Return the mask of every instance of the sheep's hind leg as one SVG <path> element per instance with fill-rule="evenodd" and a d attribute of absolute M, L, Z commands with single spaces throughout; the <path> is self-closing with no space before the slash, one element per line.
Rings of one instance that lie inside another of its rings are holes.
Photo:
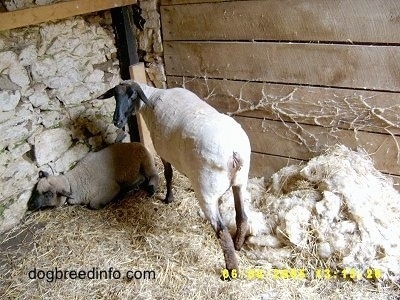
<path fill-rule="evenodd" d="M 171 203 L 173 200 L 174 199 L 172 189 L 172 182 L 173 172 L 172 167 L 170 163 L 161 158 L 162 162 L 164 166 L 164 174 L 166 182 L 166 190 L 167 188 L 166 196 L 164 202 L 167 204 Z"/>
<path fill-rule="evenodd" d="M 206 217 L 210 222 L 216 234 L 221 246 L 224 256 L 226 268 L 229 273 L 229 277 L 227 278 L 221 275 L 221 279 L 225 280 L 229 280 L 232 276 L 232 270 L 238 270 L 238 263 L 236 255 L 233 241 L 228 229 L 223 223 L 219 212 L 218 205 L 218 201 L 215 201 L 215 207 L 211 207 L 204 202 L 206 201 L 199 201 L 199 202 Z"/>
<path fill-rule="evenodd" d="M 244 243 L 249 227 L 247 220 L 247 217 L 244 210 L 244 205 L 243 186 L 239 185 L 241 186 L 232 186 L 236 215 L 236 223 L 237 229 L 236 234 L 234 240 L 235 249 L 240 250 Z"/>
<path fill-rule="evenodd" d="M 220 278 L 224 280 L 229 280 L 232 276 L 233 272 L 231 271 L 235 270 L 238 271 L 238 263 L 232 238 L 227 227 L 221 222 L 220 222 L 217 228 L 218 229 L 214 229 L 217 234 L 224 256 L 226 267 L 229 273 L 230 278 L 222 277 Z"/>
<path fill-rule="evenodd" d="M 95 199 L 91 200 L 89 204 L 88 205 L 89 208 L 94 209 L 101 209 L 104 207 L 113 199 L 119 194 L 120 190 L 120 187 L 116 182 L 108 184 L 104 184 L 101 189 L 98 190 L 98 197 Z"/>

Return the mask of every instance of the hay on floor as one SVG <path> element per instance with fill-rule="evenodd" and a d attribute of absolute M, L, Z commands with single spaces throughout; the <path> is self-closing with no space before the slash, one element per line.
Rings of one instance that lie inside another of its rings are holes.
<path fill-rule="evenodd" d="M 3 299 L 322 299 L 395 299 L 399 293 L 398 283 L 384 280 L 345 280 L 338 278 L 329 278 L 316 279 L 315 270 L 323 266 L 313 264 L 313 253 L 297 251 L 293 245 L 280 248 L 270 248 L 262 258 L 249 246 L 237 253 L 241 269 L 237 280 L 228 283 L 220 280 L 221 270 L 224 266 L 223 256 L 211 226 L 199 216 L 199 207 L 188 180 L 175 172 L 174 182 L 175 200 L 171 205 L 164 205 L 160 199 L 164 193 L 164 185 L 162 181 L 159 193 L 151 198 L 138 194 L 127 196 L 119 203 L 114 203 L 101 210 L 96 211 L 77 206 L 70 206 L 33 213 L 27 216 L 22 224 L 1 237 L 0 268 L 0 293 Z M 121 279 L 49 279 L 56 269 L 64 271 L 105 271 L 115 276 L 121 273 Z M 295 270 L 306 269 L 306 279 L 286 277 L 285 272 L 291 263 Z M 38 276 L 40 271 L 47 271 L 45 279 L 30 279 L 28 273 L 35 269 Z M 129 270 L 143 279 L 131 279 L 123 278 Z M 274 265 L 277 257 L 282 260 L 282 265 Z M 145 271 L 154 271 L 155 279 L 150 273 Z M 158 167 L 162 176 L 161 166 L 158 161 Z M 273 242 L 283 243 L 280 238 Z"/>
<path fill-rule="evenodd" d="M 366 153 L 352 151 L 344 146 L 336 146 L 324 154 L 314 158 L 304 165 L 286 167 L 274 174 L 266 185 L 261 179 L 251 179 L 249 185 L 251 197 L 247 197 L 253 235 L 247 242 L 253 250 L 250 256 L 266 259 L 275 266 L 290 268 L 300 264 L 309 264 L 335 272 L 340 276 L 351 275 L 369 279 L 377 277 L 397 281 L 400 277 L 400 193 L 394 189 L 391 181 L 373 167 L 373 163 Z M 222 198 L 221 209 L 229 226 L 234 228 L 234 212 L 232 196 L 230 192 Z"/>

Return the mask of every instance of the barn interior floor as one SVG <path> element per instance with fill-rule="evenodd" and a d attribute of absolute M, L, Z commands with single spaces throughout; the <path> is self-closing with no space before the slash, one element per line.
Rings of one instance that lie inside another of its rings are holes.
<path fill-rule="evenodd" d="M 175 201 L 167 206 L 161 200 L 165 186 L 162 178 L 158 194 L 150 198 L 139 193 L 125 197 L 120 203 L 113 203 L 101 210 L 90 210 L 80 206 L 67 206 L 28 214 L 21 224 L 0 237 L 0 293 L 3 299 L 322 299 L 399 299 L 400 290 L 397 283 L 343 280 L 338 278 L 322 279 L 287 279 L 265 276 L 261 279 L 242 278 L 227 282 L 220 280 L 221 269 L 224 265 L 223 255 L 210 225 L 199 216 L 199 208 L 193 192 L 187 179 L 175 171 L 174 183 Z M 241 270 L 270 269 L 270 264 L 266 261 L 251 259 L 251 249 L 246 247 L 237 253 Z M 104 276 L 96 278 L 78 278 L 60 279 L 55 275 L 57 271 L 93 271 L 93 276 Z M 137 278 L 127 279 L 128 271 Z"/>

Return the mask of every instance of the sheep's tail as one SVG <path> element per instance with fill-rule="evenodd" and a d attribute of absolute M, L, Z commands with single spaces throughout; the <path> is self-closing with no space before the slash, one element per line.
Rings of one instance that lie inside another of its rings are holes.
<path fill-rule="evenodd" d="M 242 159 L 237 152 L 234 151 L 233 153 L 232 160 L 232 168 L 234 172 L 240 170 L 243 165 L 243 161 Z"/>
<path fill-rule="evenodd" d="M 237 175 L 238 173 L 242 168 L 244 164 L 244 162 L 242 158 L 239 154 L 238 152 L 233 152 L 233 154 L 230 160 L 229 161 L 229 178 L 232 186 L 236 181 Z"/>

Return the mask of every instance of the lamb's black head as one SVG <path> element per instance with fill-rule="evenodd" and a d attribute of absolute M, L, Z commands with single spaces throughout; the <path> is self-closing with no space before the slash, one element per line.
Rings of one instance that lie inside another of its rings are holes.
<path fill-rule="evenodd" d="M 109 98 L 114 96 L 116 101 L 116 107 L 114 112 L 113 121 L 114 125 L 118 127 L 118 128 L 122 128 L 126 125 L 129 115 L 135 114 L 139 111 L 140 107 L 140 100 L 142 100 L 145 104 L 150 105 L 150 104 L 147 98 L 144 94 L 140 86 L 137 83 L 134 82 L 130 83 L 122 83 L 109 90 L 102 95 L 97 98 L 102 99 Z"/>
<path fill-rule="evenodd" d="M 65 191 L 58 181 L 56 176 L 50 176 L 46 171 L 39 171 L 39 181 L 35 186 L 30 198 L 27 204 L 28 210 L 33 211 L 40 209 L 60 206 L 64 204 L 66 200 L 70 195 L 69 193 Z"/>

